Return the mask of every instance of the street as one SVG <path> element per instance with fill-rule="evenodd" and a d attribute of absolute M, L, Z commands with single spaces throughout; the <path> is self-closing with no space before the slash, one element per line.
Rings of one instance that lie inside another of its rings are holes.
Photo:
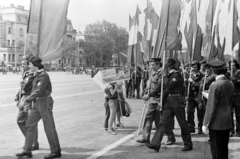
<path fill-rule="evenodd" d="M 54 100 L 54 107 L 53 112 L 57 131 L 59 138 L 62 151 L 62 159 L 90 159 L 94 158 L 105 159 L 153 159 L 157 158 L 168 159 L 211 159 L 209 144 L 207 142 L 207 135 L 202 135 L 192 134 L 193 150 L 186 152 L 182 152 L 183 144 L 179 127 L 176 121 L 174 131 L 177 141 L 174 145 L 168 146 L 162 145 L 158 154 L 143 145 L 139 144 L 135 141 L 137 139 L 136 134 L 143 107 L 143 100 L 127 99 L 133 111 L 129 118 L 124 117 L 124 124 L 125 128 L 117 130 L 118 135 L 111 135 L 106 132 L 103 127 L 103 122 L 105 110 L 103 104 L 104 101 L 103 92 L 97 84 L 87 75 L 74 75 L 63 72 L 49 72 L 52 83 L 53 91 L 52 96 Z M 9 73 L 5 75 L 0 74 L 0 159 L 16 159 L 15 154 L 22 151 L 24 144 L 24 137 L 17 125 L 16 120 L 18 109 L 14 100 L 19 88 L 19 83 L 21 80 L 21 75 L 15 75 Z M 43 127 L 42 120 L 38 125 L 40 150 L 33 151 L 33 159 L 41 159 L 50 152 L 49 145 Z M 229 159 L 240 159 L 240 138 L 234 137 L 230 139 L 229 150 Z M 167 140 L 164 136 L 163 143 Z"/>

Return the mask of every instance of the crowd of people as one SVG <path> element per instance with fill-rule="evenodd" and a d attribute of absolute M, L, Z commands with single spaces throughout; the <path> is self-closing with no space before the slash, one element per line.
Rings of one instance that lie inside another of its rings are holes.
<path fill-rule="evenodd" d="M 146 79 L 142 78 L 143 94 L 142 99 L 149 102 L 143 124 L 143 130 L 142 137 L 136 142 L 146 144 L 147 147 L 157 152 L 160 150 L 163 135 L 166 134 L 168 138 L 166 145 L 171 145 L 175 143 L 175 136 L 173 131 L 174 125 L 174 118 L 175 116 L 181 129 L 181 134 L 184 144 L 182 151 L 188 151 L 193 149 L 193 146 L 191 138 L 191 133 L 195 133 L 195 127 L 197 127 L 197 134 L 208 133 L 210 138 L 209 141 L 213 159 L 228 159 L 228 148 L 229 138 L 235 134 L 240 138 L 240 101 L 240 72 L 237 60 L 230 61 L 228 64 L 218 60 L 214 60 L 208 61 L 204 60 L 199 62 L 195 61 L 189 65 L 180 68 L 179 61 L 169 58 L 164 70 L 160 58 L 152 58 L 151 63 L 151 72 L 149 73 L 148 67 L 140 72 L 140 70 L 135 71 L 135 74 L 139 72 L 139 82 L 141 77 L 144 77 L 144 73 L 147 72 L 152 76 L 149 76 L 149 83 L 145 84 Z M 130 80 L 126 82 L 126 97 L 134 97 L 135 90 L 131 91 L 130 87 L 135 88 L 128 83 L 134 84 L 137 83 L 139 88 L 141 84 L 137 82 L 136 78 L 130 78 Z M 157 129 L 151 141 L 150 142 L 150 137 L 153 123 L 155 123 Z M 195 123 L 195 110 L 197 110 L 197 115 L 198 124 Z M 235 113 L 236 125 L 235 127 L 234 115 Z M 160 100 L 161 94 L 162 92 L 162 103 Z M 133 72 L 131 77 L 134 77 L 134 70 Z M 163 91 L 160 90 L 163 85 Z M 203 93 L 207 92 L 208 96 Z M 140 96 L 137 93 L 137 98 Z"/>
<path fill-rule="evenodd" d="M 168 59 L 166 66 L 162 65 L 161 58 L 153 58 L 143 67 L 130 68 L 130 79 L 125 81 L 126 94 L 126 98 L 134 98 L 138 99 L 142 98 L 147 104 L 141 139 L 136 140 L 139 143 L 144 143 L 149 148 L 157 152 L 160 150 L 162 139 L 165 133 L 168 138 L 166 145 L 173 145 L 176 141 L 174 131 L 174 118 L 175 116 L 181 129 L 181 134 L 184 144 L 182 151 L 188 151 L 193 149 L 193 145 L 190 133 L 194 133 L 197 126 L 197 134 L 209 133 L 209 141 L 213 159 L 228 158 L 228 149 L 229 137 L 235 135 L 240 137 L 240 67 L 237 60 L 230 61 L 227 65 L 224 62 L 217 60 L 194 62 L 180 69 L 180 62 L 171 58 Z M 51 153 L 44 158 L 47 159 L 61 157 L 61 150 L 55 125 L 52 111 L 53 105 L 51 81 L 42 64 L 42 59 L 35 57 L 24 57 L 22 63 L 24 72 L 22 76 L 23 79 L 20 90 L 16 96 L 17 105 L 19 109 L 17 120 L 20 129 L 25 137 L 25 143 L 23 152 L 16 154 L 17 157 L 32 157 L 31 151 L 39 149 L 37 124 L 41 118 L 45 128 L 45 132 L 50 145 Z M 124 116 L 128 117 L 132 110 L 125 100 L 122 86 L 124 82 L 112 82 L 104 89 L 105 107 L 105 114 L 104 127 L 107 132 L 112 135 L 117 135 L 116 129 L 124 127 L 122 117 Z M 152 139 L 150 138 L 153 123 L 155 123 L 156 131 Z M 196 109 L 198 124 L 195 123 L 195 111 Z M 208 96 L 203 93 L 208 91 Z M 140 89 L 141 83 L 143 88 Z M 236 122 L 233 121 L 235 116 Z"/>

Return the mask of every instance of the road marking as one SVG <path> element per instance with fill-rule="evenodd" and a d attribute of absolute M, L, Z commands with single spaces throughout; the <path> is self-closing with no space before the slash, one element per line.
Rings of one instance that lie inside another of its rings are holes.
<path fill-rule="evenodd" d="M 66 84 L 62 84 L 54 85 L 53 83 L 52 87 L 60 86 L 67 85 L 80 84 L 84 84 L 84 85 L 89 83 L 94 84 L 96 83 L 94 82 L 79 82 L 81 83 L 77 82 L 79 83 L 72 83 Z M 1 89 L 0 90 L 0 91 L 11 90 L 17 90 L 21 88 L 18 87 L 14 87 L 16 88 Z"/>
<path fill-rule="evenodd" d="M 104 92 L 101 90 L 97 90 L 95 91 L 91 91 L 82 93 L 78 93 L 66 95 L 57 96 L 53 97 L 54 100 L 57 99 L 69 98 L 70 97 L 79 96 L 89 94 L 101 92 Z M 16 102 L 12 103 L 2 104 L 1 103 L 0 108 L 5 107 L 12 106 L 16 105 Z"/>
<path fill-rule="evenodd" d="M 85 159 L 95 159 L 101 156 L 106 153 L 112 149 L 113 149 L 125 142 L 131 138 L 132 138 L 136 135 L 137 131 L 134 132 L 122 138 L 116 142 L 108 146 L 94 154 L 87 158 Z"/>

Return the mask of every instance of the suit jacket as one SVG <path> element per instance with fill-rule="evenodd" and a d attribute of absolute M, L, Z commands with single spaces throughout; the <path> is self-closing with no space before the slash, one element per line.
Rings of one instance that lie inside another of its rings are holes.
<path fill-rule="evenodd" d="M 203 125 L 208 126 L 209 129 L 216 130 L 227 130 L 232 128 L 230 109 L 230 107 L 231 103 L 234 92 L 234 86 L 232 82 L 228 80 L 225 76 L 220 76 L 215 82 L 210 85 L 208 101 L 207 102 L 206 110 Z"/>

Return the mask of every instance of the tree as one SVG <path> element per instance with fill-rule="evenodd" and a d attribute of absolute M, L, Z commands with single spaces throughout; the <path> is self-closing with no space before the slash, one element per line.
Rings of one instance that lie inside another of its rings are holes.
<path fill-rule="evenodd" d="M 63 60 L 67 58 L 68 57 L 69 57 L 71 61 L 71 65 L 75 64 L 74 63 L 74 61 L 76 54 L 73 53 L 76 52 L 77 47 L 77 43 L 74 41 L 70 41 L 65 39 L 63 43 L 62 58 L 62 69 L 63 67 Z"/>
<path fill-rule="evenodd" d="M 119 54 L 119 52 L 126 52 L 127 48 L 128 36 L 128 34 L 125 28 L 119 27 L 116 24 L 108 22 L 105 20 L 101 21 L 103 22 L 95 22 L 97 23 L 87 25 L 85 32 L 85 41 L 83 45 L 83 48 L 85 52 L 88 56 L 87 62 L 91 65 L 93 64 L 97 66 L 110 66 L 110 62 L 113 54 L 115 53 Z"/>

